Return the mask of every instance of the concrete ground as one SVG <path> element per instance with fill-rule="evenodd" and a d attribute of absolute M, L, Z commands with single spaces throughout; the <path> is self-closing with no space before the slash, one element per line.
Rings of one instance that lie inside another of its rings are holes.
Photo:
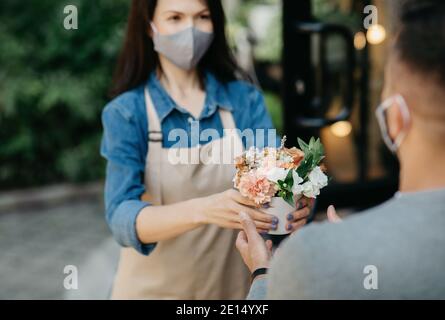
<path fill-rule="evenodd" d="M 119 249 L 116 243 L 111 239 L 111 235 L 105 222 L 101 199 L 94 200 L 70 202 L 47 209 L 38 209 L 22 211 L 0 212 L 0 299 L 107 299 L 108 297 L 117 263 Z M 64 286 L 64 280 L 66 276 L 63 269 L 68 265 L 76 266 L 78 273 L 78 290 L 67 290 Z"/>

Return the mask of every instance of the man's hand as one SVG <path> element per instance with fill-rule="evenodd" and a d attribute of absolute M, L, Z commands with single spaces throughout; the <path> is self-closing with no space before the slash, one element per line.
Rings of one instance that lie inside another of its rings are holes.
<path fill-rule="evenodd" d="M 335 207 L 332 205 L 330 205 L 327 210 L 327 217 L 329 222 L 334 223 L 338 223 L 342 222 L 342 219 L 337 215 Z"/>
<path fill-rule="evenodd" d="M 240 253 L 244 262 L 252 273 L 259 268 L 268 268 L 270 259 L 272 254 L 272 241 L 268 240 L 266 241 L 261 237 L 256 228 L 255 224 L 248 214 L 241 212 L 239 214 L 243 230 L 239 232 L 236 242 L 236 246 Z"/>
<path fill-rule="evenodd" d="M 236 242 L 237 249 L 239 250 L 244 262 L 251 272 L 252 272 L 259 268 L 265 268 L 269 267 L 269 263 L 272 255 L 272 242 L 269 240 L 266 241 L 260 236 L 254 223 L 250 216 L 244 212 L 239 213 L 241 223 L 243 230 L 239 232 Z M 327 211 L 328 220 L 333 223 L 339 223 L 343 220 L 337 215 L 335 208 L 331 204 Z"/>

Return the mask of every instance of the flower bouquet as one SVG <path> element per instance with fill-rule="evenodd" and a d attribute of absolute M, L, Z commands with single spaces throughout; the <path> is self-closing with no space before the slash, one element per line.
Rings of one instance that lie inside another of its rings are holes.
<path fill-rule="evenodd" d="M 324 158 L 324 148 L 319 139 L 311 138 L 308 144 L 299 138 L 298 142 L 300 149 L 294 147 L 289 149 L 284 146 L 287 137 L 284 137 L 279 148 L 271 148 L 267 147 L 261 150 L 253 147 L 235 159 L 236 173 L 233 181 L 235 188 L 239 190 L 242 195 L 255 202 L 264 212 L 275 216 L 279 219 L 277 229 L 268 234 L 281 235 L 290 233 L 285 228 L 287 215 L 296 210 L 296 202 L 304 196 L 308 198 L 315 198 L 320 194 L 320 190 L 328 185 L 328 177 L 324 174 L 321 163 Z"/>

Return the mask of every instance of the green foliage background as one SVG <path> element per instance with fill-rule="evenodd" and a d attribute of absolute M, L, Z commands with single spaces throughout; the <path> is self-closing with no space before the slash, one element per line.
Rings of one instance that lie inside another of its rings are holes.
<path fill-rule="evenodd" d="M 65 30 L 63 26 L 65 1 L 52 0 L 29 0 L 25 1 L 1 0 L 0 8 L 0 189 L 44 184 L 63 181 L 80 182 L 99 178 L 103 176 L 103 162 L 98 152 L 101 134 L 100 112 L 108 100 L 107 94 L 113 68 L 122 39 L 129 4 L 129 0 L 78 0 L 68 2 L 78 7 L 79 30 Z"/>

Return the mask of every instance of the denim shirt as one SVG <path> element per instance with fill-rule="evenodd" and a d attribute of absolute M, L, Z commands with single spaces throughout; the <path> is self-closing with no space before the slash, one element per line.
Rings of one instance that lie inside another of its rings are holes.
<path fill-rule="evenodd" d="M 177 143 L 168 140 L 169 132 L 179 128 L 190 131 L 190 122 L 195 120 L 199 125 L 199 131 L 210 129 L 217 129 L 219 137 L 223 137 L 223 127 L 217 108 L 223 108 L 232 112 L 237 129 L 242 131 L 248 129 L 273 129 L 272 121 L 265 107 L 263 96 L 254 86 L 243 81 L 221 82 L 209 72 L 205 74 L 205 89 L 206 95 L 204 107 L 199 119 L 195 119 L 188 111 L 177 105 L 162 86 L 153 71 L 146 83 L 119 96 L 107 104 L 102 114 L 103 134 L 101 146 L 101 154 L 107 161 L 105 189 L 104 196 L 105 200 L 106 220 L 116 241 L 123 247 L 132 247 L 142 254 L 147 256 L 154 248 L 157 243 L 145 244 L 141 243 L 137 236 L 135 226 L 136 218 L 140 211 L 151 204 L 140 200 L 141 196 L 145 192 L 144 179 L 145 163 L 148 150 L 148 124 L 144 96 L 144 87 L 148 86 L 153 103 L 158 114 L 162 129 L 164 148 L 178 147 Z M 261 148 L 266 145 L 275 146 L 279 143 L 278 138 L 273 141 L 255 141 L 247 141 L 243 139 L 244 147 L 254 146 Z M 192 147 L 198 143 L 202 145 L 211 141 L 194 141 L 190 139 L 186 147 Z"/>

